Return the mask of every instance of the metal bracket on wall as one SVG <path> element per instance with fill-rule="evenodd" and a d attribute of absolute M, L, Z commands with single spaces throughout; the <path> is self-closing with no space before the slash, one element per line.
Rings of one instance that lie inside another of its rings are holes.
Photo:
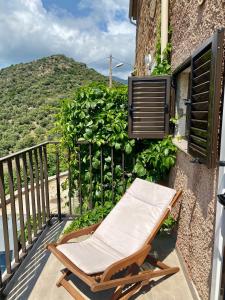
<path fill-rule="evenodd" d="M 169 108 L 168 104 L 165 104 L 164 107 L 164 111 L 165 113 L 169 113 Z"/>
<path fill-rule="evenodd" d="M 192 103 L 191 99 L 181 99 L 183 100 L 185 105 L 188 106 L 186 105 L 191 105 Z"/>
<path fill-rule="evenodd" d="M 201 158 L 196 158 L 198 157 L 195 158 L 189 162 L 193 163 L 202 164 L 202 163 L 200 159 Z"/>
<path fill-rule="evenodd" d="M 225 209 L 225 193 L 221 194 L 219 194 L 217 195 L 218 199 L 218 202 L 222 205 L 223 205 Z"/>

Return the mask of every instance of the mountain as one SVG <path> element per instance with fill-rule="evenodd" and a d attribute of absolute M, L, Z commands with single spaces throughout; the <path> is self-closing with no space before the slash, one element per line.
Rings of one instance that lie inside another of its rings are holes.
<path fill-rule="evenodd" d="M 116 76 L 113 76 L 113 80 L 120 83 L 124 85 L 127 85 L 128 84 L 128 80 L 123 79 Z"/>
<path fill-rule="evenodd" d="M 55 114 L 59 111 L 60 103 L 63 99 L 71 96 L 75 89 L 81 86 L 94 81 L 103 82 L 108 82 L 108 78 L 100 74 L 93 69 L 89 69 L 85 64 L 77 62 L 70 58 L 60 55 L 54 55 L 52 56 L 43 58 L 27 63 L 23 63 L 11 66 L 0 70 L 0 157 L 21 149 L 41 142 L 52 137 L 51 132 L 54 125 L 55 118 Z"/>

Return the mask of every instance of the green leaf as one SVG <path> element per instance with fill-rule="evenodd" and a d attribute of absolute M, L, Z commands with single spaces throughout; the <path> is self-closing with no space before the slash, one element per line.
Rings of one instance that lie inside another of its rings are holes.
<path fill-rule="evenodd" d="M 125 146 L 125 151 L 128 155 L 129 154 L 132 152 L 132 147 L 128 142 Z"/>
<path fill-rule="evenodd" d="M 121 144 L 117 143 L 115 143 L 115 149 L 117 150 L 121 148 Z"/>

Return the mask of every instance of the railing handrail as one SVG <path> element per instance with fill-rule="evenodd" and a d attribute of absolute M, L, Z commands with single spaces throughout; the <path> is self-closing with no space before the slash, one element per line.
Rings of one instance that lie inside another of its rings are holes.
<path fill-rule="evenodd" d="M 50 144 L 59 144 L 59 141 L 48 141 L 41 143 L 31 147 L 23 149 L 19 151 L 0 158 L 0 162 L 2 162 L 6 161 L 11 158 L 13 158 L 22 154 L 38 148 L 42 146 L 44 146 Z"/>

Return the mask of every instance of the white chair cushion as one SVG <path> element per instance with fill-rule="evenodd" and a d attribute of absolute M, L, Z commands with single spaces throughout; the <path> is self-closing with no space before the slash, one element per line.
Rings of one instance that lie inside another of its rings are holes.
<path fill-rule="evenodd" d="M 93 274 L 101 272 L 105 270 L 109 266 L 113 263 L 125 257 L 119 253 L 115 250 L 105 244 L 92 235 L 92 236 L 85 240 L 80 242 L 76 242 L 64 244 L 57 246 L 57 249 L 60 251 L 80 269 L 87 274 Z"/>
<path fill-rule="evenodd" d="M 134 253 L 142 247 L 150 234 L 160 220 L 163 214 L 168 207 L 176 192 L 175 190 L 150 182 L 137 178 L 132 184 L 125 194 L 101 224 L 90 238 L 82 242 L 65 244 L 56 247 L 65 255 L 79 268 L 88 274 L 94 274 L 103 271 L 113 263 Z"/>
<path fill-rule="evenodd" d="M 168 207 L 176 192 L 175 190 L 150 182 L 137 178 L 135 180 L 122 198 L 105 219 L 95 232 L 94 236 L 127 257 L 141 248 L 152 231 L 159 221 L 165 211 Z"/>

